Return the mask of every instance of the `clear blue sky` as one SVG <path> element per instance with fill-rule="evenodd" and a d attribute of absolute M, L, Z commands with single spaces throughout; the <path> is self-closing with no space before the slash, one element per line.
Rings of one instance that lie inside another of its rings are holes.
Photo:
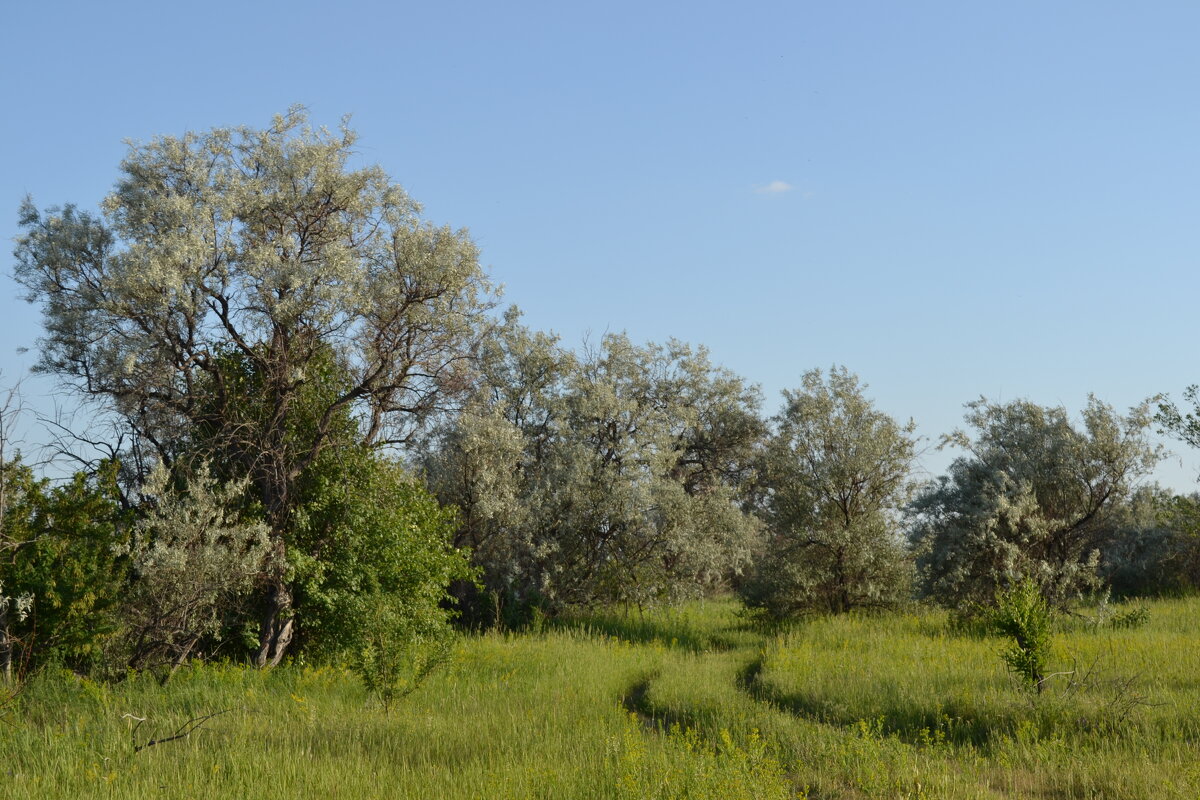
<path fill-rule="evenodd" d="M 424 205 L 429 219 L 470 228 L 492 273 L 531 323 L 576 344 L 585 333 L 625 330 L 636 340 L 680 339 L 709 345 L 715 359 L 762 386 L 771 410 L 806 369 L 844 363 L 865 380 L 881 409 L 916 420 L 930 439 L 961 424 L 962 404 L 980 395 L 1081 408 L 1089 391 L 1122 409 L 1158 391 L 1175 395 L 1200 377 L 1194 343 L 1200 280 L 1200 3 L 1023 2 L 531 3 L 112 2 L 5 3 L 0 20 L 0 238 L 16 235 L 16 207 L 26 192 L 41 206 L 69 202 L 93 209 L 113 184 L 126 140 L 234 124 L 267 125 L 272 115 L 300 102 L 324 125 L 352 113 L 364 161 L 379 162 Z M 40 321 L 6 276 L 0 294 L 0 367 L 7 381 L 27 368 Z M 1176 488 L 1192 488 L 1200 457 L 1183 446 L 1158 477 Z M 949 456 L 931 453 L 925 466 L 940 473 Z"/>

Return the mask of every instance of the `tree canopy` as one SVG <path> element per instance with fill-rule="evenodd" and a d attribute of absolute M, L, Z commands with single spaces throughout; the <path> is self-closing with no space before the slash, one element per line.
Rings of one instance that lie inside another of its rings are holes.
<path fill-rule="evenodd" d="M 134 144 L 121 165 L 122 176 L 96 216 L 70 205 L 40 211 L 28 200 L 21 209 L 15 276 L 43 311 L 45 330 L 38 366 L 127 422 L 165 465 L 198 454 L 235 476 L 248 475 L 271 527 L 274 571 L 267 577 L 260 663 L 281 659 L 292 634 L 291 589 L 286 578 L 286 550 L 301 477 L 333 443 L 372 447 L 409 441 L 420 424 L 463 388 L 476 342 L 495 294 L 478 262 L 477 250 L 465 232 L 423 222 L 418 205 L 377 166 L 350 168 L 356 136 L 345 124 L 337 134 L 310 127 L 303 109 L 294 109 L 265 129 L 227 128 Z"/>
<path fill-rule="evenodd" d="M 1073 425 L 1064 407 L 1042 407 L 1023 399 L 1000 405 L 983 399 L 968 404 L 966 418 L 975 436 L 959 430 L 945 440 L 968 451 L 952 463 L 949 474 L 923 489 L 911 507 L 915 516 L 913 533 L 925 592 L 949 606 L 966 607 L 990 603 L 999 592 L 1027 578 L 1034 581 L 1049 600 L 1061 603 L 1096 585 L 1099 553 L 1105 537 L 1140 478 L 1149 473 L 1160 458 L 1160 450 L 1147 442 L 1146 434 L 1151 421 L 1148 401 L 1123 416 L 1092 396 L 1082 415 L 1082 429 Z"/>
<path fill-rule="evenodd" d="M 424 464 L 438 498 L 463 510 L 458 541 L 471 547 L 493 597 L 552 608 L 609 601 L 650 602 L 673 599 L 721 578 L 744 564 L 758 526 L 740 508 L 739 484 L 746 479 L 761 431 L 756 391 L 731 374 L 712 365 L 705 352 L 674 341 L 664 345 L 635 346 L 624 335 L 606 335 L 598 347 L 578 355 L 562 348 L 554 337 L 529 331 L 511 317 L 484 359 L 484 386 L 465 413 L 441 430 Z"/>
<path fill-rule="evenodd" d="M 902 424 L 873 407 L 857 377 L 842 367 L 831 369 L 826 377 L 819 369 L 804 374 L 800 389 L 784 391 L 785 406 L 766 447 L 761 512 L 769 530 L 766 548 L 758 555 L 751 577 L 740 584 L 746 603 L 782 618 L 810 608 L 835 612 L 893 604 L 909 596 L 911 572 L 895 517 L 911 493 L 910 473 L 916 452 L 915 424 Z"/>

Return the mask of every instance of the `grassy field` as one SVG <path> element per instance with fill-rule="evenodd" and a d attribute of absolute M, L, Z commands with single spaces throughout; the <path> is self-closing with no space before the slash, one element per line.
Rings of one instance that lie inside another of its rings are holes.
<path fill-rule="evenodd" d="M 1152 602 L 1146 624 L 1128 629 L 1082 618 L 1065 621 L 1055 639 L 1057 676 L 1040 696 L 1023 689 L 1004 671 L 997 638 L 957 630 L 941 612 L 816 619 L 771 632 L 744 623 L 733 602 L 707 602 L 672 611 L 602 615 L 558 623 L 537 634 L 476 636 L 463 639 L 453 663 L 386 715 L 344 670 L 293 665 L 268 672 L 217 664 L 184 670 L 165 688 L 138 678 L 105 687 L 62 673 L 39 674 L 7 708 L 0 734 L 0 798 L 286 797 L 291 798 L 865 798 L 1163 798 L 1200 796 L 1200 600 Z M 190 736 L 135 750 L 153 739 L 172 736 L 186 721 L 216 713 Z"/>

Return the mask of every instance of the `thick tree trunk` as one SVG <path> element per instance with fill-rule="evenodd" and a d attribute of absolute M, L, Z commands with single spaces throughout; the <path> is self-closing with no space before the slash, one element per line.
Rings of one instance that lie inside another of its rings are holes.
<path fill-rule="evenodd" d="M 272 579 L 260 628 L 260 646 L 254 662 L 258 667 L 275 666 L 282 660 L 292 639 L 294 624 L 291 592 L 280 576 Z"/>

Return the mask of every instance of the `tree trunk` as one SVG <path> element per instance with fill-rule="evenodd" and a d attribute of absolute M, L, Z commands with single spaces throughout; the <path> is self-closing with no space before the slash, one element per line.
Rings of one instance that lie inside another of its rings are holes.
<path fill-rule="evenodd" d="M 272 552 L 267 563 L 266 599 L 260 624 L 260 645 L 254 661 L 257 667 L 277 666 L 283 658 L 292 639 L 294 624 L 293 596 L 285 578 L 286 553 L 288 505 L 288 487 L 286 481 L 267 478 L 263 483 L 262 490 L 272 534 Z"/>
<path fill-rule="evenodd" d="M 256 667 L 277 666 L 284 656 L 292 638 L 294 626 L 294 621 L 291 592 L 281 577 L 273 577 L 268 595 L 260 629 L 260 646 L 255 659 Z"/>
<path fill-rule="evenodd" d="M 12 682 L 13 643 L 8 626 L 8 610 L 6 600 L 0 596 L 0 671 L 3 675 L 4 683 L 9 686 Z"/>
<path fill-rule="evenodd" d="M 188 639 L 187 644 L 179 646 L 177 654 L 159 680 L 160 685 L 165 687 L 168 682 L 186 661 L 191 652 L 199 640 L 199 636 L 193 636 Z"/>

